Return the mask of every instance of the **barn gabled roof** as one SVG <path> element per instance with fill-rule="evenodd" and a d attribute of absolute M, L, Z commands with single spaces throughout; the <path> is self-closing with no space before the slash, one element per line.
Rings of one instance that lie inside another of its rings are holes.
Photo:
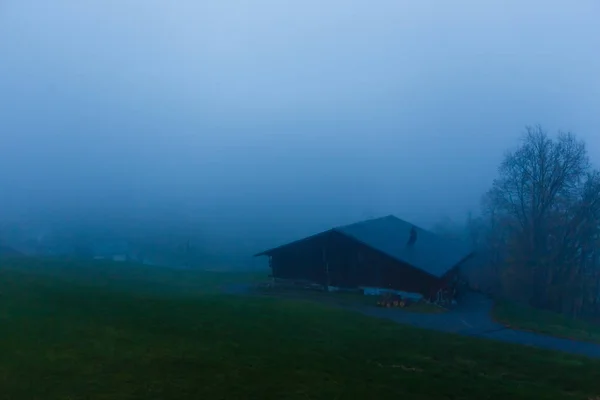
<path fill-rule="evenodd" d="M 385 217 L 373 219 L 334 228 L 330 231 L 337 232 L 389 256 L 399 261 L 413 266 L 437 277 L 441 277 L 472 254 L 472 251 L 468 245 L 460 241 L 444 238 L 391 215 Z M 282 246 L 259 253 L 255 256 L 268 255 L 282 247 L 290 245 L 297 242 L 293 242 Z M 413 228 L 416 235 L 416 239 L 412 245 L 408 244 Z M 328 231 L 300 240 L 301 241 L 330 232 Z"/>

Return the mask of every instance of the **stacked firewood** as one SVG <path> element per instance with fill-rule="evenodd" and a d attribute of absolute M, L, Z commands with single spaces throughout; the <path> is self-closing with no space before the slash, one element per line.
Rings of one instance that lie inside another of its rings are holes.
<path fill-rule="evenodd" d="M 378 300 L 377 305 L 381 307 L 391 308 L 395 308 L 399 307 L 402 308 L 407 306 L 410 304 L 409 300 L 399 295 L 391 294 L 384 295 Z"/>

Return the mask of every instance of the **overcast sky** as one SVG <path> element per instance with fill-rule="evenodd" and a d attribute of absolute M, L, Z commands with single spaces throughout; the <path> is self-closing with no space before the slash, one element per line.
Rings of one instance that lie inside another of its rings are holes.
<path fill-rule="evenodd" d="M 587 141 L 593 161 L 600 165 L 600 6 L 599 0 L 457 1 L 250 0 L 246 1 L 150 0 L 1 0 L 0 7 L 0 203 L 4 214 L 27 214 L 72 211 L 113 215 L 169 209 L 183 215 L 207 215 L 248 235 L 261 223 L 261 229 L 282 230 L 281 226 L 299 226 L 298 231 L 390 213 L 426 226 L 445 216 L 460 218 L 469 210 L 477 208 L 481 194 L 489 187 L 505 149 L 515 145 L 525 125 L 540 123 L 549 130 L 571 130 Z"/>

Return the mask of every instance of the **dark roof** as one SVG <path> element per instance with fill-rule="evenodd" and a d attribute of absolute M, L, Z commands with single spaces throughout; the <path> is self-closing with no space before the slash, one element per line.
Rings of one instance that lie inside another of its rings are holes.
<path fill-rule="evenodd" d="M 460 241 L 444 238 L 391 215 L 386 217 L 369 220 L 337 228 L 335 230 L 384 253 L 400 261 L 418 268 L 435 276 L 440 277 L 469 256 L 472 252 L 468 245 Z M 407 245 L 412 227 L 416 229 L 417 234 L 415 244 Z"/>
<path fill-rule="evenodd" d="M 411 224 L 392 215 L 369 220 L 335 228 L 333 230 L 381 252 L 399 261 L 416 267 L 436 277 L 440 277 L 471 255 L 472 251 L 468 245 L 460 241 L 445 238 Z M 411 246 L 407 245 L 412 227 L 416 229 L 417 235 L 415 243 Z M 271 249 L 256 255 L 267 255 L 276 249 Z"/>

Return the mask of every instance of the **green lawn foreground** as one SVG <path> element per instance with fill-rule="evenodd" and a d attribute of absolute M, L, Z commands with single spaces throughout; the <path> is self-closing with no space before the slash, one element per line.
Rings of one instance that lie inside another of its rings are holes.
<path fill-rule="evenodd" d="M 236 279 L 232 274 L 218 278 L 208 273 L 204 287 L 207 294 L 191 296 L 155 295 L 147 291 L 116 289 L 106 283 L 91 285 L 92 270 L 85 271 L 89 278 L 65 279 L 65 274 L 34 274 L 0 267 L 0 399 L 178 399 L 414 399 L 587 399 L 600 394 L 600 361 L 513 345 L 420 330 L 305 301 L 218 295 L 213 288 L 225 281 Z M 156 283 L 150 271 L 138 285 L 145 288 L 148 281 Z M 123 282 L 114 274 L 111 280 Z"/>
<path fill-rule="evenodd" d="M 549 335 L 559 337 L 598 343 L 600 344 L 600 324 L 596 324 L 586 321 L 573 319 L 553 312 L 541 310 L 519 304 L 506 301 L 498 301 L 494 306 L 492 314 L 495 320 L 512 328 L 535 332 Z"/>

